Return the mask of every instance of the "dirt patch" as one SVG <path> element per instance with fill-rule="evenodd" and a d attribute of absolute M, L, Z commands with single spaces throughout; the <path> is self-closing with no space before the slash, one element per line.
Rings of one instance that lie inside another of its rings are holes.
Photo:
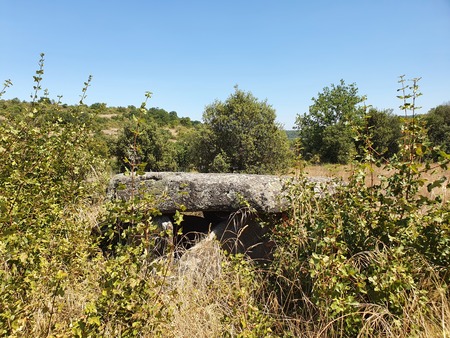
<path fill-rule="evenodd" d="M 118 135 L 119 131 L 119 128 L 108 128 L 110 129 L 102 130 L 102 131 L 105 135 L 114 136 L 114 135 Z"/>
<path fill-rule="evenodd" d="M 110 118 L 116 117 L 119 115 L 117 114 L 99 114 L 101 115 L 97 115 L 101 118 L 112 119 Z"/>

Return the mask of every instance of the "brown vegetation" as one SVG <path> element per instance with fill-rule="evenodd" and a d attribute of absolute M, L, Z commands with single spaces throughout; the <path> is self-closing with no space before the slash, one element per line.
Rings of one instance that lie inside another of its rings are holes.
<path fill-rule="evenodd" d="M 300 169 L 309 177 L 323 177 L 340 179 L 347 182 L 356 169 L 351 165 L 329 164 L 323 165 L 308 165 Z M 388 176 L 392 174 L 390 171 L 374 166 L 368 168 L 368 173 L 366 179 L 366 183 L 368 186 L 378 184 L 380 183 L 379 175 Z M 446 186 L 448 182 L 448 178 L 441 187 L 436 187 L 430 194 L 427 190 L 426 185 L 421 188 L 420 193 L 432 198 L 440 196 L 444 202 L 450 200 L 450 194 L 447 190 Z M 422 178 L 427 182 L 431 182 L 439 179 L 443 177 L 450 177 L 450 169 L 442 169 L 437 164 L 435 169 L 429 172 L 423 173 Z"/>

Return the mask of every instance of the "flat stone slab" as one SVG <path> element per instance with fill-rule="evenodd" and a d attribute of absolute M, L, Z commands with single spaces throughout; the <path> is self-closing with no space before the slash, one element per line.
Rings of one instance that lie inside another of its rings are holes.
<path fill-rule="evenodd" d="M 262 175 L 219 173 L 155 172 L 151 172 L 133 177 L 129 175 L 120 174 L 113 177 L 108 188 L 108 198 L 128 200 L 132 195 L 147 193 L 156 197 L 156 207 L 163 213 L 172 213 L 180 209 L 182 204 L 186 211 L 225 212 L 234 212 L 247 204 L 260 212 L 277 213 L 287 210 L 287 202 L 283 195 L 283 184 L 290 178 L 271 175 Z"/>

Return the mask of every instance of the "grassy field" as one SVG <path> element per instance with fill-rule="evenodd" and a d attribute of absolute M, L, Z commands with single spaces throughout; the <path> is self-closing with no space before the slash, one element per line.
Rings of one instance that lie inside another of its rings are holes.
<path fill-rule="evenodd" d="M 308 177 L 322 177 L 342 179 L 345 183 L 348 181 L 350 176 L 354 173 L 355 167 L 351 165 L 328 164 L 324 165 L 308 165 L 301 169 Z M 448 179 L 441 186 L 436 188 L 430 193 L 427 192 L 426 182 L 419 192 L 431 198 L 440 196 L 444 202 L 450 200 L 450 193 L 447 189 Z M 375 166 L 367 169 L 366 183 L 368 186 L 380 183 L 379 175 L 388 176 L 392 173 L 384 169 Z M 439 179 L 443 177 L 450 177 L 450 169 L 443 169 L 436 165 L 432 171 L 422 174 L 421 178 L 422 178 L 427 182 L 431 182 Z"/>

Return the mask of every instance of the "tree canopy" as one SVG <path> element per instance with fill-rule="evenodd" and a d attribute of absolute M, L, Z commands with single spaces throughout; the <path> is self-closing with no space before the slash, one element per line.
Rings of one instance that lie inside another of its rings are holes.
<path fill-rule="evenodd" d="M 203 117 L 205 127 L 197 145 L 198 152 L 197 166 L 200 171 L 211 172 L 220 172 L 273 173 L 284 169 L 288 166 L 290 150 L 286 134 L 275 120 L 276 116 L 275 110 L 265 101 L 260 101 L 249 92 L 244 92 L 236 86 L 235 91 L 225 102 L 217 101 L 207 106 L 204 112 Z"/>
<path fill-rule="evenodd" d="M 365 97 L 358 95 L 358 89 L 355 84 L 346 85 L 343 79 L 338 85 L 331 84 L 331 87 L 326 87 L 318 94 L 317 98 L 312 98 L 313 103 L 309 108 L 309 113 L 302 116 L 298 115 L 296 122 L 300 138 L 303 157 L 308 160 L 314 158 L 318 158 L 321 162 L 342 163 L 347 163 L 355 152 L 355 146 L 353 140 L 354 133 L 351 127 L 360 123 L 364 110 L 358 105 L 365 100 Z"/>
<path fill-rule="evenodd" d="M 374 108 L 370 108 L 368 112 L 365 116 L 365 124 L 363 128 L 364 131 L 367 135 L 371 143 L 371 145 L 375 158 L 390 158 L 399 151 L 399 141 L 402 136 L 401 129 L 401 118 L 398 116 L 393 114 L 392 109 L 382 110 Z M 367 145 L 362 144 L 361 147 L 366 147 Z"/>
<path fill-rule="evenodd" d="M 431 142 L 436 145 L 440 145 L 445 152 L 450 153 L 450 103 L 446 103 L 448 104 L 440 105 L 431 109 L 425 117 L 425 119 L 428 131 L 428 136 Z"/>
<path fill-rule="evenodd" d="M 169 171 L 176 170 L 177 166 L 175 158 L 175 149 L 173 143 L 169 142 L 170 136 L 168 131 L 159 127 L 155 122 L 149 121 L 145 121 L 145 123 L 135 124 L 137 123 L 129 123 L 125 125 L 122 133 L 118 137 L 115 153 L 117 157 L 119 169 L 121 171 L 128 167 L 129 161 L 134 161 L 139 164 L 143 165 L 143 170 L 148 171 Z"/>

